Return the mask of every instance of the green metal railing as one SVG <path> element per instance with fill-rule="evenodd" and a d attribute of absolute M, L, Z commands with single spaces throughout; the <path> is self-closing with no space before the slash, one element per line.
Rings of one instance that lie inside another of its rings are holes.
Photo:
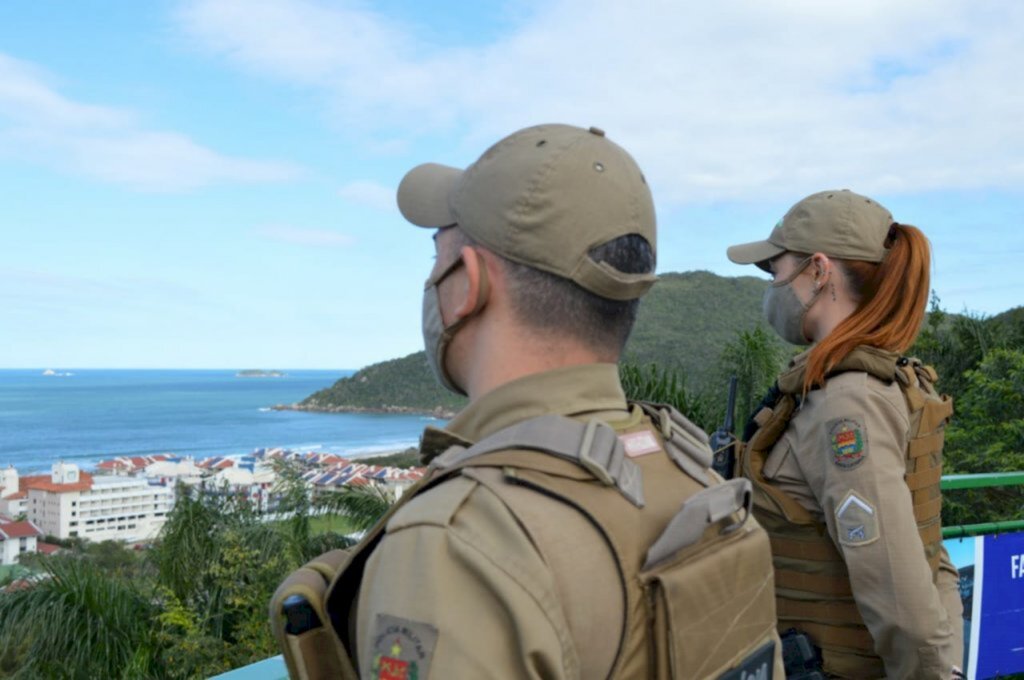
<path fill-rule="evenodd" d="M 970 489 L 977 489 L 1010 486 L 1024 486 L 1024 470 L 1013 472 L 947 475 L 943 476 L 940 484 L 942 491 Z M 944 539 L 1003 533 L 1017 531 L 1024 531 L 1024 519 L 1002 521 L 944 527 L 942 533 Z"/>

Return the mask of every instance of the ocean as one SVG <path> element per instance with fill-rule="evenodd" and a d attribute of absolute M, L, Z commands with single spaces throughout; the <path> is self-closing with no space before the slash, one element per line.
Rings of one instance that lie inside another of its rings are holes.
<path fill-rule="evenodd" d="M 99 461 L 117 456 L 168 453 L 197 457 L 245 454 L 259 448 L 283 447 L 298 450 L 317 450 L 352 456 L 399 449 L 414 445 L 426 424 L 444 425 L 430 416 L 401 414 L 337 414 L 270 410 L 271 405 L 294 403 L 352 372 L 332 370 L 286 370 L 284 377 L 236 377 L 236 370 L 68 370 L 45 376 L 42 370 L 18 370 L 0 369 L 0 468 L 12 464 L 22 472 L 48 470 L 53 461 L 75 462 L 86 470 Z"/>

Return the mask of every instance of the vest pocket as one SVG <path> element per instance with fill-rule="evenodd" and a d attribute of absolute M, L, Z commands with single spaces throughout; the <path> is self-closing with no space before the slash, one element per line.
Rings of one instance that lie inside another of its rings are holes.
<path fill-rule="evenodd" d="M 709 527 L 698 543 L 686 547 L 640 574 L 646 597 L 649 624 L 651 628 L 653 677 L 658 680 L 731 677 L 730 671 L 744 669 L 747 663 L 760 668 L 768 643 L 775 642 L 768 656 L 777 657 L 780 653 L 776 631 L 773 573 L 768 536 L 749 515 L 738 526 L 723 534 L 720 522 Z M 773 677 L 773 665 L 769 663 L 763 676 L 747 673 L 747 678 Z"/>

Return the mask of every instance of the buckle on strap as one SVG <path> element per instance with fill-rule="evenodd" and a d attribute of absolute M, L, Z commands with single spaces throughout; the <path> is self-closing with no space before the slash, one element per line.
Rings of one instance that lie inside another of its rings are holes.
<path fill-rule="evenodd" d="M 580 465 L 593 475 L 606 486 L 615 486 L 615 480 L 605 465 L 595 459 L 592 454 L 594 441 L 597 434 L 600 421 L 592 419 L 586 423 L 578 452 L 578 460 Z"/>
<path fill-rule="evenodd" d="M 736 478 L 726 482 L 703 489 L 686 500 L 648 551 L 643 569 L 650 569 L 676 555 L 681 551 L 701 540 L 707 527 L 720 523 L 736 514 L 736 520 L 721 528 L 720 535 L 730 533 L 741 527 L 752 514 L 752 486 L 750 481 L 744 478 Z"/>

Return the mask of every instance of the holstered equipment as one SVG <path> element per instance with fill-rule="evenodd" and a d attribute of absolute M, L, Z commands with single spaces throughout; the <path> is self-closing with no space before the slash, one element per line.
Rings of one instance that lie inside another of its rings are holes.
<path fill-rule="evenodd" d="M 753 418 L 756 427 L 741 451 L 741 473 L 754 483 L 754 513 L 771 538 L 780 632 L 795 628 L 811 637 L 821 652 L 824 672 L 841 677 L 881 677 L 886 674 L 881 658 L 875 653 L 874 641 L 856 607 L 845 562 L 823 523 L 763 475 L 764 466 L 771 449 L 782 436 L 800 403 L 803 388 L 804 364 L 780 375 L 773 405 L 763 407 Z M 906 468 L 905 481 L 912 494 L 914 513 L 932 575 L 935 580 L 941 555 L 941 496 L 939 488 L 944 427 L 952 415 L 951 398 L 937 394 L 934 385 L 937 379 L 934 369 L 915 359 L 901 358 L 892 353 L 869 347 L 858 347 L 829 372 L 829 376 L 848 371 L 863 371 L 887 383 L 898 382 L 910 413 L 910 436 L 905 454 Z"/>
<path fill-rule="evenodd" d="M 355 613 L 365 562 L 385 534 L 389 518 L 410 499 L 458 475 L 474 479 L 496 495 L 529 533 L 558 530 L 531 526 L 521 507 L 523 495 L 509 492 L 513 487 L 535 490 L 584 514 L 601 534 L 617 564 L 624 604 L 624 620 L 608 624 L 620 627 L 618 648 L 608 678 L 782 678 L 781 649 L 775 627 L 774 593 L 767 535 L 751 514 L 751 486 L 747 479 L 724 482 L 709 469 L 711 454 L 705 433 L 669 406 L 634 403 L 632 425 L 618 431 L 601 421 L 582 422 L 559 416 L 542 416 L 518 423 L 469 446 L 453 446 L 432 461 L 425 477 L 339 562 L 329 586 L 323 578 L 319 592 L 308 591 L 309 569 L 302 568 L 282 584 L 271 603 L 271 617 L 292 678 L 357 677 Z M 323 634 L 314 630 L 319 649 L 287 633 L 282 608 L 290 595 L 306 594 L 319 600 Z M 619 437 L 643 429 L 653 434 L 662 451 L 644 457 L 643 469 L 627 454 Z M 307 662 L 310 653 L 329 658 L 329 662 Z M 500 475 L 482 473 L 485 469 L 500 471 Z"/>

